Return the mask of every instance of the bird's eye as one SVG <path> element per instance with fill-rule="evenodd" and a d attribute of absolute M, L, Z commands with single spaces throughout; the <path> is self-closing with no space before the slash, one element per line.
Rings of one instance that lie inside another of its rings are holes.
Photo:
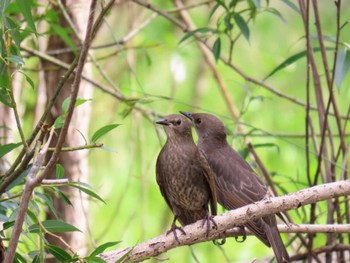
<path fill-rule="evenodd" d="M 203 121 L 199 118 L 197 118 L 195 121 L 196 124 L 199 124 Z"/>
<path fill-rule="evenodd" d="M 181 120 L 179 119 L 178 119 L 175 124 L 177 125 L 177 126 L 181 124 Z"/>

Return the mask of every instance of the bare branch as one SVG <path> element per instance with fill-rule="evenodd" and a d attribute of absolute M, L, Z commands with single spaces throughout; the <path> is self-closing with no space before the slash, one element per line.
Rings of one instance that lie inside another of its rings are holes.
<path fill-rule="evenodd" d="M 168 235 L 164 234 L 152 239 L 128 248 L 120 249 L 113 251 L 100 254 L 100 257 L 109 262 L 115 262 L 129 252 L 124 261 L 129 261 L 134 260 L 141 261 L 147 258 L 156 256 L 169 250 L 179 246 L 183 246 L 220 238 L 220 234 L 226 230 L 238 225 L 242 225 L 251 220 L 262 217 L 266 215 L 298 208 L 301 206 L 336 197 L 350 194 L 350 180 L 337 182 L 321 185 L 306 189 L 287 195 L 266 199 L 214 217 L 214 219 L 217 224 L 217 229 L 211 229 L 208 237 L 206 237 L 206 229 L 202 227 L 201 221 L 182 227 L 186 234 L 178 237 L 179 242 L 178 244 L 173 235 Z"/>

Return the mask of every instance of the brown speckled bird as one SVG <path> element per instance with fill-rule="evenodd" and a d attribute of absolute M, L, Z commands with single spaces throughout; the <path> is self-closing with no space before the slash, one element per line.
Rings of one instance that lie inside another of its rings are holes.
<path fill-rule="evenodd" d="M 156 179 L 160 189 L 161 193 L 174 215 L 174 220 L 171 228 L 168 232 L 173 231 L 177 242 L 176 228 L 184 233 L 183 229 L 176 226 L 176 218 L 183 225 L 191 224 L 201 219 L 206 221 L 207 225 L 207 234 L 209 233 L 210 225 L 210 220 L 216 225 L 209 213 L 208 205 L 210 202 L 210 207 L 211 215 L 216 215 L 217 207 L 217 200 L 213 175 L 205 158 L 198 149 L 193 140 L 191 130 L 191 124 L 186 118 L 181 115 L 170 115 L 162 119 L 155 122 L 163 126 L 167 136 L 167 140 L 158 157 L 156 165 Z"/>
<path fill-rule="evenodd" d="M 227 137 L 225 128 L 222 122 L 213 115 L 201 113 L 194 113 L 180 112 L 193 122 L 198 136 L 198 147 L 204 154 L 214 174 L 218 198 L 218 202 L 224 207 L 229 210 L 238 208 L 261 200 L 267 196 L 267 188 L 246 161 L 235 151 L 230 146 L 227 142 L 226 137 Z M 270 215 L 247 223 L 246 226 L 268 247 L 272 247 L 276 258 L 278 262 L 288 262 L 289 257 L 278 231 L 275 215 Z"/>

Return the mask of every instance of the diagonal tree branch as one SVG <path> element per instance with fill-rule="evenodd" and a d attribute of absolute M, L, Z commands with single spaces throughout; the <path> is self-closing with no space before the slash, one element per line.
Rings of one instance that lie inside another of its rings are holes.
<path fill-rule="evenodd" d="M 298 208 L 316 202 L 350 194 L 350 180 L 324 184 L 316 186 L 286 195 L 278 197 L 269 198 L 214 217 L 214 219 L 217 225 L 217 229 L 211 229 L 208 238 L 206 235 L 206 228 L 203 228 L 201 221 L 182 227 L 186 234 L 178 237 L 179 242 L 178 244 L 173 235 L 168 235 L 164 234 L 129 248 L 120 249 L 100 254 L 100 257 L 107 262 L 114 262 L 126 255 L 124 261 L 132 261 L 137 260 L 138 262 L 148 258 L 156 256 L 179 246 L 183 246 L 220 238 L 220 234 L 224 232 L 226 229 L 230 229 L 238 225 L 242 225 L 251 220 L 271 214 Z"/>

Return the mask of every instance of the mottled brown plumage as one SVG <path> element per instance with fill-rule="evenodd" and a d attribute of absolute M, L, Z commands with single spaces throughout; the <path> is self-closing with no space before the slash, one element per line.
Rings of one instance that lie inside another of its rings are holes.
<path fill-rule="evenodd" d="M 167 140 L 158 157 L 156 165 L 156 179 L 162 194 L 166 202 L 174 214 L 174 219 L 171 230 L 177 239 L 175 222 L 177 218 L 182 225 L 190 224 L 202 219 L 206 220 L 207 224 L 207 231 L 209 231 L 211 217 L 209 214 L 208 204 L 210 204 L 211 215 L 216 215 L 216 202 L 217 202 L 214 179 L 209 166 L 205 158 L 198 149 L 193 140 L 191 130 L 191 124 L 186 118 L 181 115 L 170 115 L 155 123 L 163 125 L 167 136 Z"/>
<path fill-rule="evenodd" d="M 180 112 L 193 121 L 198 137 L 198 147 L 204 154 L 214 174 L 218 198 L 218 202 L 224 207 L 229 210 L 241 207 L 261 200 L 267 196 L 267 189 L 261 180 L 252 169 L 248 163 L 235 151 L 230 146 L 226 140 L 226 131 L 222 122 L 213 115 L 201 113 L 192 113 Z M 246 226 L 267 246 L 272 247 L 278 262 L 287 262 L 289 257 L 280 236 L 277 228 L 275 215 L 271 215 L 249 222 Z"/>

